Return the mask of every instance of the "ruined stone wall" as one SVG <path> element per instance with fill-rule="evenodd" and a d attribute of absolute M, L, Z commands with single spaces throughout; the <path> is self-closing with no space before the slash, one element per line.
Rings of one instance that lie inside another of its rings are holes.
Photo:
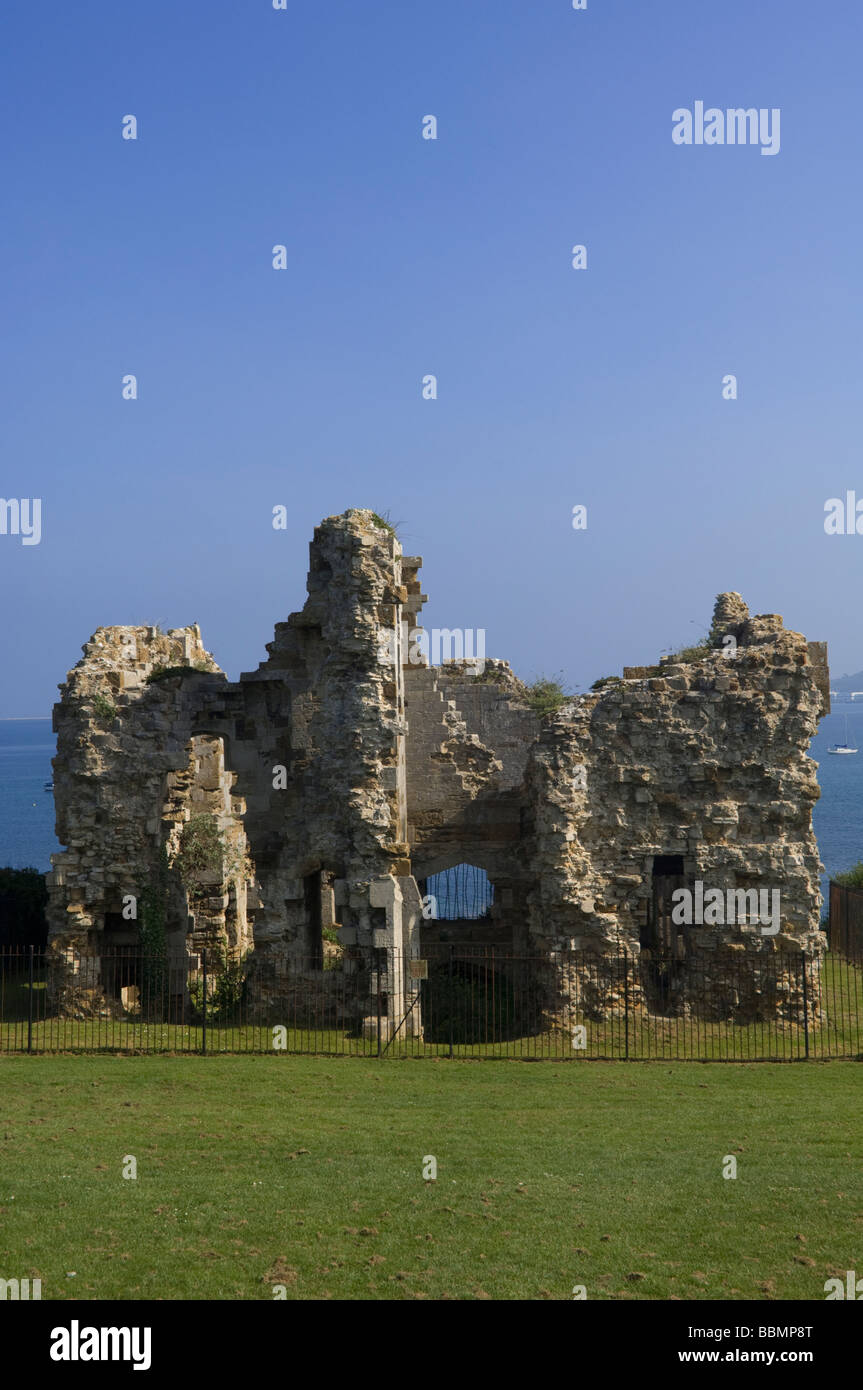
<path fill-rule="evenodd" d="M 161 850 L 175 863 L 185 825 L 197 814 L 214 818 L 225 843 L 224 863 L 188 899 L 173 870 L 169 884 L 169 943 L 193 950 L 214 945 L 241 957 L 251 948 L 250 915 L 254 915 L 256 948 L 249 994 L 265 1008 L 287 973 L 320 968 L 324 927 L 339 933 L 345 968 L 357 974 L 357 994 L 385 994 L 392 1014 L 403 1005 L 404 978 L 380 980 L 383 946 L 408 954 L 415 942 L 420 907 L 406 845 L 405 717 L 401 643 L 403 604 L 416 613 L 421 602 L 414 560 L 402 585 L 401 546 L 370 512 L 352 511 L 321 523 L 311 545 L 307 603 L 277 629 L 260 668 L 230 684 L 201 645 L 199 629 L 100 629 L 84 650 L 84 660 L 71 672 L 55 711 L 58 746 L 55 779 L 58 838 L 68 846 L 50 877 L 50 933 L 54 952 L 99 949 L 129 893 L 139 895 L 155 880 Z"/>
<path fill-rule="evenodd" d="M 376 524 L 371 512 L 352 511 L 321 523 L 310 547 L 309 597 L 303 610 L 277 626 L 267 661 L 239 682 L 244 716 L 233 755 L 248 808 L 246 826 L 258 873 L 262 903 L 256 921 L 255 988 L 264 1006 L 271 1004 L 286 971 L 314 965 L 312 937 L 318 926 L 309 907 L 317 876 L 326 876 L 321 914 L 328 915 L 345 951 L 343 968 L 358 974 L 357 992 L 378 995 L 379 970 L 370 970 L 371 953 L 385 947 L 405 955 L 413 949 L 418 928 L 419 901 L 411 879 L 405 803 L 405 720 L 401 638 L 408 587 L 403 581 L 401 547 L 391 531 Z M 405 990 L 403 978 L 383 983 L 390 1015 L 398 1014 Z M 406 574 L 416 595 L 416 563 Z"/>
<path fill-rule="evenodd" d="M 244 802 L 231 792 L 237 777 L 226 768 L 222 739 L 197 735 L 190 738 L 188 767 L 167 775 L 167 797 L 160 816 L 167 833 L 164 844 L 170 862 L 183 855 L 184 836 L 201 824 L 202 819 L 214 823 L 224 849 L 216 861 L 195 874 L 185 893 L 190 915 L 181 921 L 176 941 L 169 938 L 169 946 L 188 946 L 194 952 L 211 947 L 214 963 L 224 954 L 230 960 L 242 959 L 252 947 L 252 931 L 247 906 L 254 871 L 243 826 Z"/>
<path fill-rule="evenodd" d="M 407 868 L 404 808 L 398 797 L 399 761 L 403 755 L 404 711 L 398 668 L 381 661 L 381 631 L 398 623 L 402 597 L 398 544 L 393 536 L 364 520 L 368 513 L 348 513 L 348 518 L 331 518 L 317 529 L 310 550 L 309 598 L 303 610 L 277 626 L 267 661 L 240 681 L 244 719 L 241 739 L 249 751 L 236 754 L 248 803 L 247 830 L 256 847 L 258 868 L 267 865 L 264 909 L 259 924 L 259 941 L 303 937 L 302 913 L 284 905 L 298 900 L 297 881 L 320 869 L 331 870 L 339 882 L 361 881 Z M 284 787 L 275 770 L 285 768 Z"/>
<path fill-rule="evenodd" d="M 819 928 L 818 854 L 810 820 L 818 794 L 815 766 L 806 751 L 824 706 L 803 636 L 783 629 L 781 618 L 771 615 L 750 618 L 737 594 L 717 605 L 713 641 L 724 631 L 735 638 L 737 654 L 728 659 L 718 647 L 699 659 L 661 662 L 654 672 L 611 683 L 596 694 L 575 698 L 546 725 L 531 754 L 527 778 L 532 812 L 525 867 L 535 884 L 530 899 L 530 933 L 538 951 L 585 950 L 606 956 L 667 948 L 674 959 L 672 992 L 681 1008 L 700 994 L 721 1016 L 757 1014 L 763 1003 L 763 980 L 774 975 L 783 952 L 789 960 L 787 991 L 790 1000 L 801 950 L 819 952 L 825 943 Z M 659 859 L 679 859 L 684 883 L 723 890 L 756 887 L 780 891 L 781 917 L 778 932 L 769 936 L 753 923 L 675 926 L 663 944 L 656 941 L 655 870 Z M 738 988 L 740 958 L 749 961 L 748 986 Z M 758 961 L 772 960 L 759 978 Z"/>
<path fill-rule="evenodd" d="M 471 661 L 448 663 L 442 667 L 407 666 L 405 670 L 408 727 L 407 754 L 408 829 L 414 873 L 420 879 L 462 862 L 485 868 L 494 885 L 495 897 L 491 912 L 491 928 L 462 928 L 460 940 L 468 936 L 516 948 L 523 945 L 527 886 L 517 867 L 524 802 L 523 781 L 529 750 L 539 733 L 540 720 L 527 703 L 525 688 L 504 661 L 486 661 L 481 676 Z M 425 941 L 441 940 L 440 932 L 430 925 L 422 930 Z"/>
<path fill-rule="evenodd" d="M 68 848 L 52 857 L 52 871 L 48 876 L 50 946 L 63 981 L 63 968 L 79 973 L 74 961 L 80 951 L 95 957 L 139 944 L 146 901 L 161 882 L 163 851 L 176 852 L 183 827 L 197 814 L 214 820 L 223 838 L 224 857 L 190 904 L 188 887 L 175 868 L 167 873 L 165 931 L 167 950 L 185 953 L 187 946 L 210 945 L 242 956 L 251 946 L 251 930 L 245 907 L 250 868 L 242 822 L 244 805 L 232 792 L 234 782 L 217 741 L 194 738 L 194 725 L 205 690 L 225 685 L 225 678 L 201 642 L 197 626 L 163 633 L 153 626 L 100 628 L 85 646 L 83 659 L 69 674 L 53 717 L 59 744 L 54 769 L 57 836 Z M 104 971 L 97 962 L 86 967 L 87 980 L 80 983 L 95 1013 L 106 1011 Z M 182 666 L 189 674 L 164 674 Z"/>
<path fill-rule="evenodd" d="M 202 645 L 199 629 L 99 628 L 66 682 L 55 710 L 57 834 L 66 847 L 49 876 L 50 945 L 64 990 L 80 1013 L 110 1008 L 100 952 L 141 939 L 123 907 L 152 891 L 167 857 L 166 944 L 186 962 L 206 948 L 227 961 L 248 958 L 247 1001 L 255 1017 L 280 1022 L 279 1012 L 303 997 L 323 1017 L 338 997 L 356 1028 L 393 1030 L 415 997 L 406 962 L 423 948 L 419 879 L 460 862 L 484 867 L 496 888 L 490 938 L 543 961 L 542 982 L 552 1014 L 573 1002 L 564 954 L 590 952 L 590 1007 L 600 1015 L 621 1008 L 618 955 L 635 962 L 633 1003 L 656 1008 L 656 971 L 641 969 L 648 956 L 666 955 L 664 1008 L 690 1009 L 696 999 L 719 1017 L 793 1016 L 799 1004 L 799 952 L 812 952 L 817 1013 L 819 866 L 810 815 L 819 790 L 807 748 L 830 690 L 825 647 L 786 630 L 776 615 L 751 617 L 739 593 L 719 596 L 707 649 L 633 669 L 543 720 L 533 712 L 525 688 L 503 660 L 416 666 L 404 634 L 416 629 L 423 602 L 417 557 L 404 557 L 394 533 L 370 511 L 351 510 L 315 528 L 304 608 L 279 624 L 259 668 L 230 683 Z M 726 891 L 767 888 L 781 897 L 780 929 L 768 936 L 751 922 L 670 926 L 665 893 L 674 882 Z M 192 881 L 183 870 L 184 846 L 200 817 L 219 832 L 221 857 Z M 430 922 L 425 942 L 444 939 Z M 407 1031 L 422 1028 L 418 1009 Z"/>

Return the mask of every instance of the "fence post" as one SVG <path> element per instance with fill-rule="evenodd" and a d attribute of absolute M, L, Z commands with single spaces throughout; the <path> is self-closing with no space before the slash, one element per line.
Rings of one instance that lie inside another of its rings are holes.
<path fill-rule="evenodd" d="M 449 950 L 449 996 L 450 1000 L 449 1057 L 453 1058 L 453 1011 L 455 1002 L 454 998 L 453 981 L 454 947 L 450 943 Z"/>
<path fill-rule="evenodd" d="M 207 1048 L 207 1021 L 208 999 L 207 953 L 207 949 L 205 946 L 202 950 L 203 992 L 203 1014 L 202 1037 L 202 1054 L 206 1056 Z"/>
<path fill-rule="evenodd" d="M 806 1060 L 810 1057 L 809 1038 L 808 1015 L 808 994 L 807 981 L 806 954 L 804 950 L 801 954 L 803 977 L 803 991 L 804 1025 L 805 1054 Z"/>
<path fill-rule="evenodd" d="M 33 1000 L 34 996 L 34 946 L 31 944 L 29 948 L 29 978 L 28 1001 L 28 1042 L 27 1047 L 28 1053 L 32 1051 Z"/>
<path fill-rule="evenodd" d="M 377 1056 L 381 1058 L 381 993 L 380 970 L 380 954 L 378 954 L 376 973 L 377 1015 Z"/>
<path fill-rule="evenodd" d="M 624 949 L 624 994 L 625 1016 L 625 1060 L 629 1060 L 629 961 L 628 952 Z"/>

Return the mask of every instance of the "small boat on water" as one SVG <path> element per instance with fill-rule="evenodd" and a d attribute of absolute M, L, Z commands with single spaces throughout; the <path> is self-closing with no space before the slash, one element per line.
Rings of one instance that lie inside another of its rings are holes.
<path fill-rule="evenodd" d="M 44 791 L 54 791 L 54 785 L 53 781 L 49 781 L 44 784 Z"/>
<path fill-rule="evenodd" d="M 827 752 L 834 755 L 851 754 L 856 754 L 859 750 L 855 747 L 849 745 L 848 740 L 848 720 L 846 714 L 845 719 L 845 742 L 841 744 L 838 743 L 828 748 Z"/>

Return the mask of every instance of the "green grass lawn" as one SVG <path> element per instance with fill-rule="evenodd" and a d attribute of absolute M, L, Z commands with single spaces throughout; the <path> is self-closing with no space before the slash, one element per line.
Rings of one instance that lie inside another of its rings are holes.
<path fill-rule="evenodd" d="M 859 1064 L 648 1065 L 346 1060 L 298 1057 L 103 1057 L 0 1057 L 0 1278 L 41 1277 L 43 1299 L 271 1299 L 277 1283 L 293 1298 L 569 1299 L 579 1283 L 592 1299 L 824 1299 L 824 1280 L 863 1267 L 863 1071 Z M 137 1158 L 137 1180 L 121 1177 L 125 1155 Z M 437 1181 L 423 1180 L 423 1159 L 437 1158 Z M 737 1159 L 737 1180 L 722 1179 L 723 1158 Z"/>

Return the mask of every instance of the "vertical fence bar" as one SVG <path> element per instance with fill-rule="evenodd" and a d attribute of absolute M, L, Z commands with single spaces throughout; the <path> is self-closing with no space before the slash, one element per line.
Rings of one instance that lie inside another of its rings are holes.
<path fill-rule="evenodd" d="M 449 1030 L 449 1057 L 453 1058 L 453 1015 L 455 1002 L 454 997 L 453 983 L 454 977 L 453 969 L 454 961 L 454 949 L 452 945 L 449 946 L 449 984 L 450 1006 L 449 1013 L 450 1017 Z"/>
<path fill-rule="evenodd" d="M 27 1049 L 28 1053 L 32 1051 L 33 1004 L 34 996 L 34 946 L 31 944 L 29 948 L 29 977 L 28 1000 L 28 1036 Z"/>
<path fill-rule="evenodd" d="M 808 1015 L 807 963 L 805 951 L 801 952 L 803 997 L 804 1025 L 805 1058 L 808 1059 L 810 1055 Z"/>
<path fill-rule="evenodd" d="M 377 1012 L 376 1028 L 377 1036 L 377 1056 L 381 1057 L 381 998 L 380 975 L 380 958 L 379 955 L 376 964 L 376 983 L 377 991 L 376 996 L 377 1002 L 376 1006 Z"/>
<path fill-rule="evenodd" d="M 203 988 L 202 1019 L 202 1055 L 206 1055 L 207 1049 L 207 1024 L 208 1000 L 207 947 L 202 947 L 202 956 Z"/>
<path fill-rule="evenodd" d="M 497 975 L 495 967 L 495 948 L 492 944 L 491 951 L 491 987 L 492 991 L 491 1000 L 491 1038 L 486 1040 L 492 1042 L 491 1056 L 495 1056 L 495 1047 L 498 1041 L 500 1031 L 498 994 L 497 985 Z"/>

